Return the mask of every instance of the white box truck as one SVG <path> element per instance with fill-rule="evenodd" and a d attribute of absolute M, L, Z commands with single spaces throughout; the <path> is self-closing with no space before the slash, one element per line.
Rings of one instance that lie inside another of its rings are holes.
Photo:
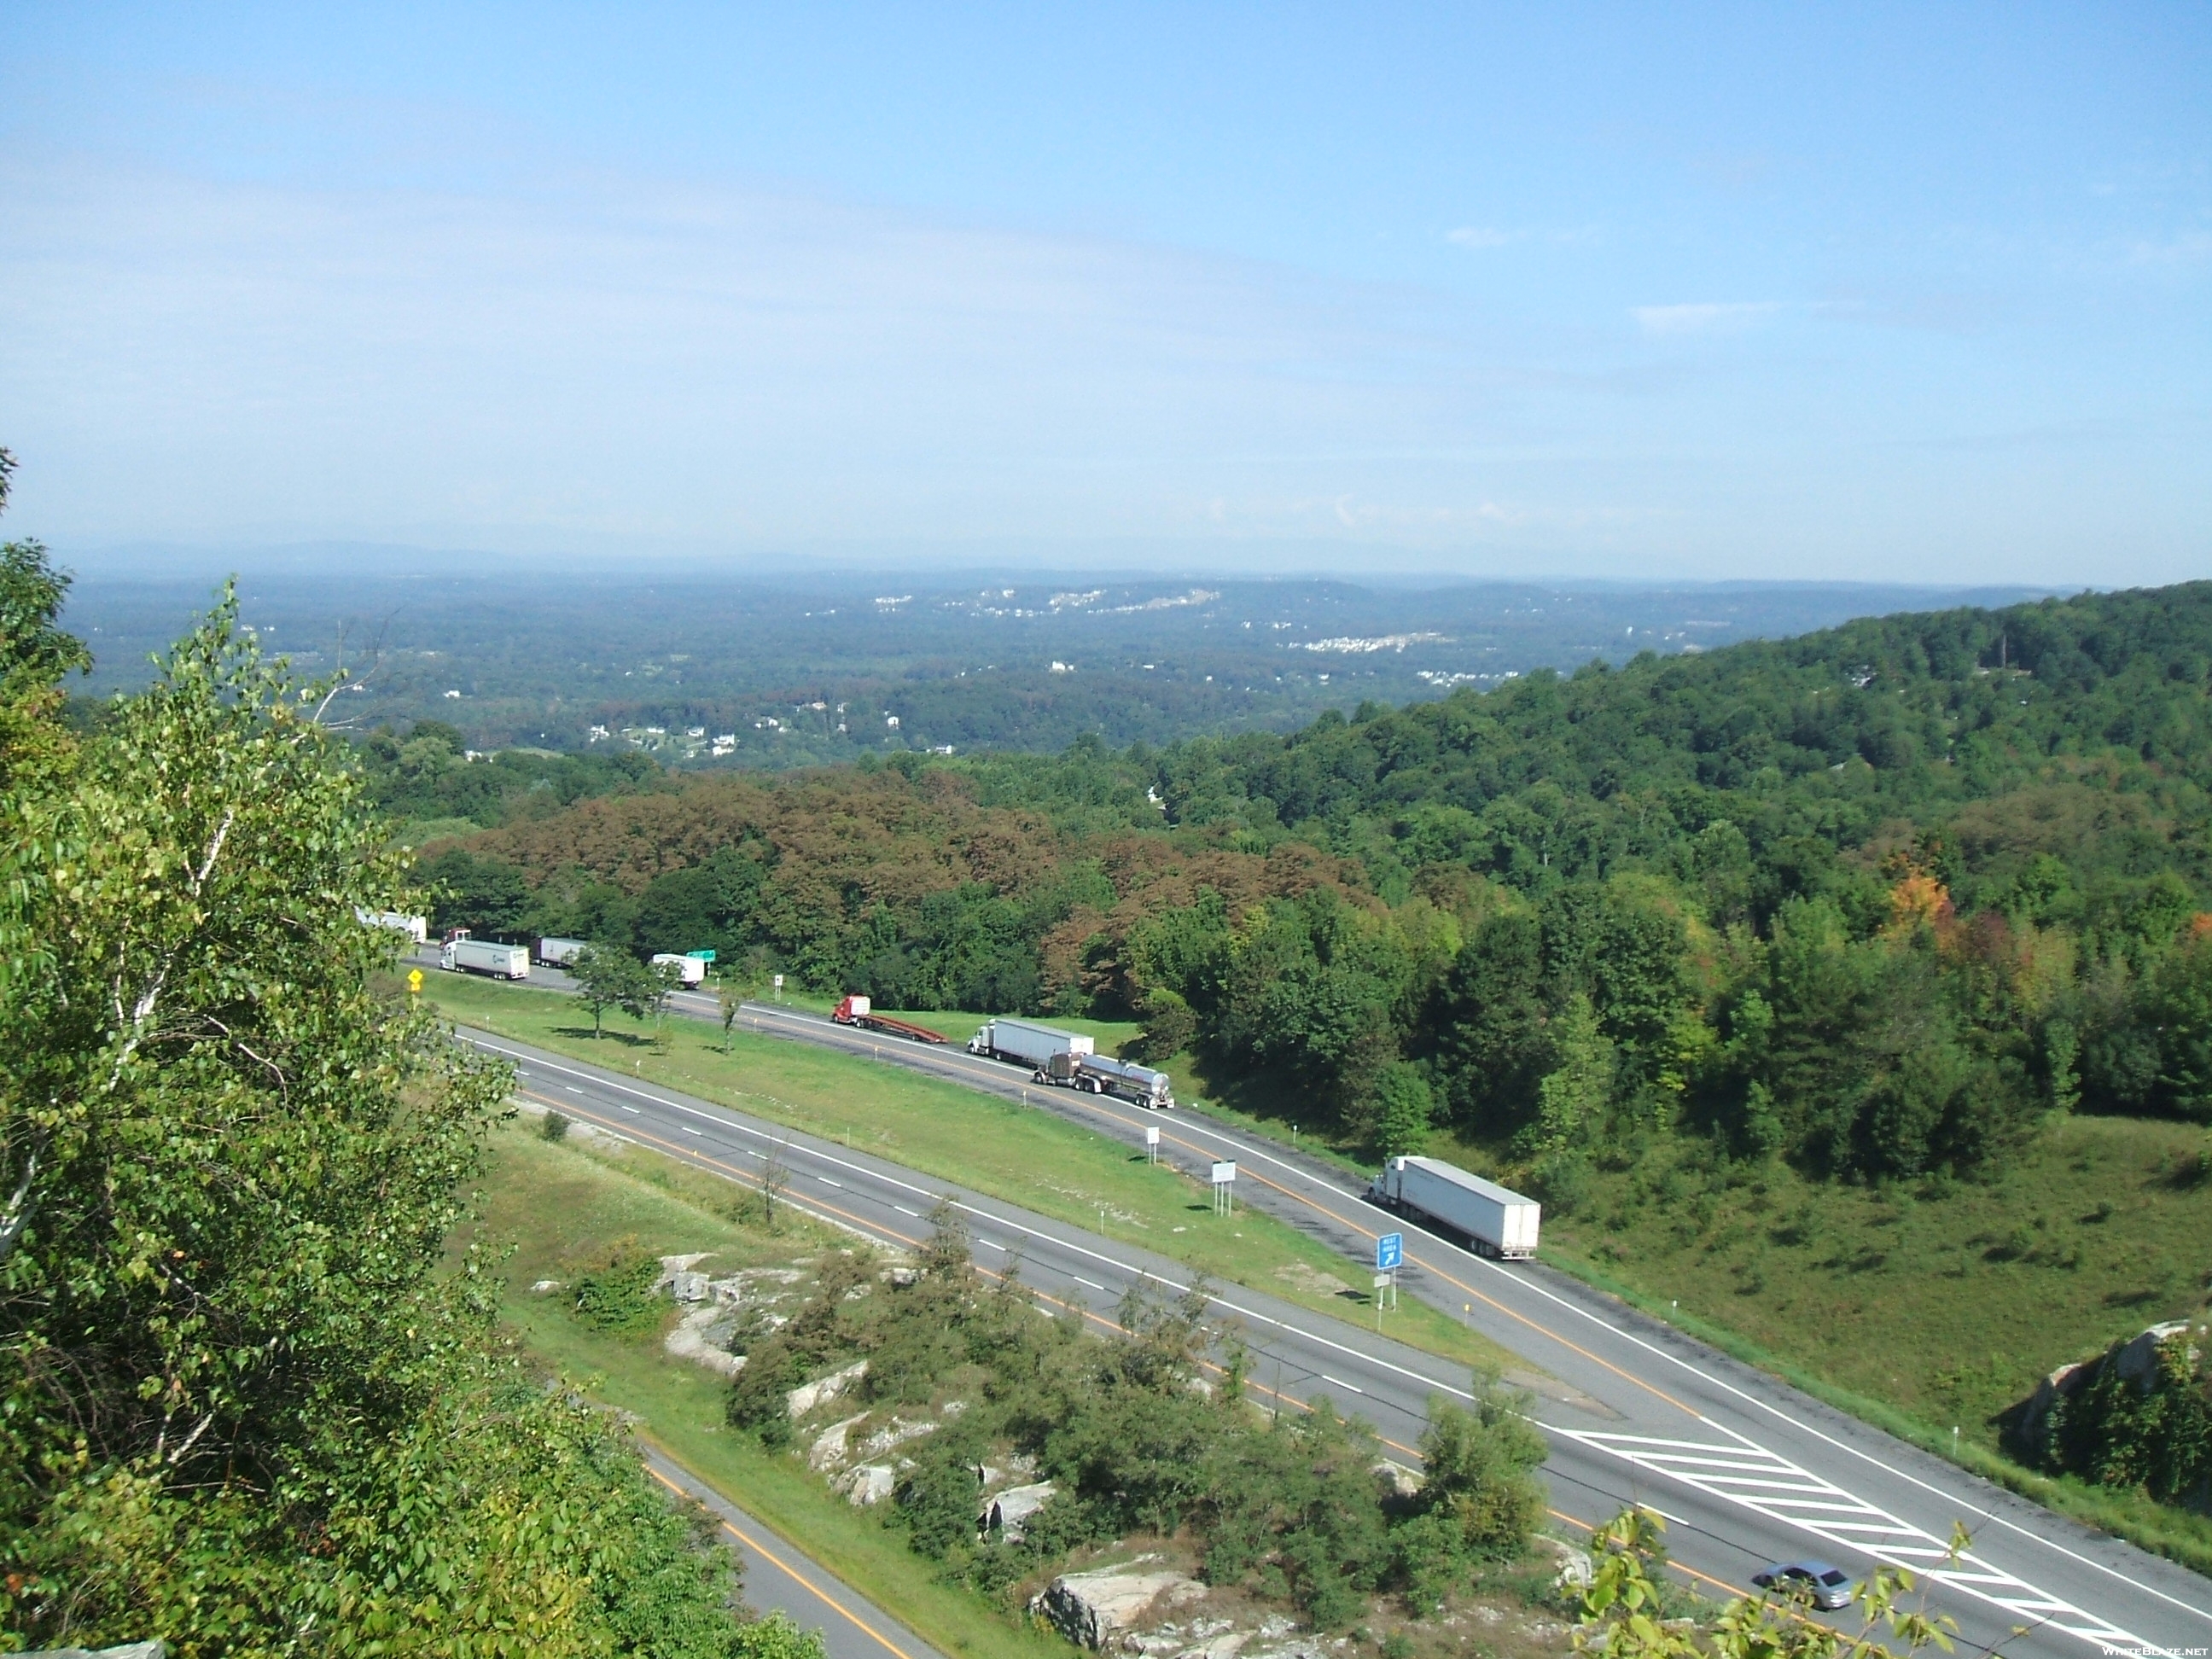
<path fill-rule="evenodd" d="M 678 970 L 678 983 L 690 988 L 703 984 L 708 964 L 705 959 L 698 957 L 672 953 L 659 953 L 649 957 L 650 964 L 657 968 L 667 964 L 674 964 Z"/>
<path fill-rule="evenodd" d="M 1443 1161 L 1415 1155 L 1389 1158 L 1370 1188 L 1371 1197 L 1394 1210 L 1438 1222 L 1467 1235 L 1481 1252 L 1510 1259 L 1533 1258 L 1537 1248 L 1540 1214 L 1540 1203 Z"/>
<path fill-rule="evenodd" d="M 464 938 L 448 940 L 441 948 L 441 966 L 447 970 L 471 972 L 517 981 L 526 980 L 529 974 L 529 949 L 524 945 L 498 944 Z"/>
<path fill-rule="evenodd" d="M 535 958 L 539 964 L 550 967 L 566 967 L 573 964 L 580 953 L 588 947 L 587 942 L 580 939 L 547 937 L 538 939 Z"/>
<path fill-rule="evenodd" d="M 1054 1055 L 1064 1054 L 1087 1055 L 1096 1052 L 1093 1038 L 1021 1020 L 1001 1017 L 983 1024 L 968 1045 L 970 1053 L 1021 1063 L 1039 1070 L 1048 1068 Z"/>

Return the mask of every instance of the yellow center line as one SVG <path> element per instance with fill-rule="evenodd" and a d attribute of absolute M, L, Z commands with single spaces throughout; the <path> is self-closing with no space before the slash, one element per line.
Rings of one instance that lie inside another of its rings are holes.
<path fill-rule="evenodd" d="M 1686 1565 L 1670 1556 L 1662 1563 L 1664 1566 L 1721 1591 L 1732 1600 L 1741 1599 L 1746 1595 L 1741 1587 Z M 1790 1620 L 1827 1634 L 1833 1634 L 1832 1628 L 1811 1619 L 1799 1608 L 1785 1607 L 1781 1609 Z M 1553 1508 L 1547 1511 L 1554 1518 L 1589 1534 L 1594 1534 L 1596 1528 L 1590 1524 Z"/>
<path fill-rule="evenodd" d="M 1551 1328 L 1490 1297 L 1442 1267 L 1409 1255 L 1408 1260 L 1480 1302 L 1650 1394 L 1695 1419 L 1702 1419 L 1702 1414 L 1647 1380 L 1606 1359 Z M 1352 1217 L 1342 1215 L 1301 1193 L 1253 1171 L 1249 1178 L 1373 1241 L 1380 1234 Z M 1213 1157 L 1212 1150 L 1168 1133 L 1162 1137 L 1200 1155 Z"/>
<path fill-rule="evenodd" d="M 719 1518 L 722 1530 L 757 1552 L 813 1595 L 818 1600 L 900 1659 L 915 1659 L 908 1652 L 848 1608 L 758 1540 L 749 1536 L 726 1518 Z M 690 1498 L 692 1495 L 648 1463 L 647 1472 L 678 1497 Z"/>

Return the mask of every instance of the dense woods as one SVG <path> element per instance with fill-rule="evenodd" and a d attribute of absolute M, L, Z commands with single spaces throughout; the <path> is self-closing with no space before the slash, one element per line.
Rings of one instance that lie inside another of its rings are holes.
<path fill-rule="evenodd" d="M 1188 1051 L 1213 1085 L 1370 1151 L 1407 1147 L 1440 1123 L 1572 1205 L 1583 1159 L 1621 1136 L 1676 1131 L 1708 1139 L 1728 1157 L 1781 1156 L 1838 1177 L 1969 1170 L 2005 1152 L 2050 1111 L 2153 1113 L 2212 1121 L 2212 962 L 2206 837 L 2212 584 L 2015 606 L 1876 618 L 1790 641 L 1523 678 L 1496 691 L 1322 718 L 1303 731 L 1115 751 L 1084 741 L 1057 756 L 919 758 L 602 799 L 436 850 L 423 872 L 442 887 L 441 919 L 498 933 L 565 933 L 647 951 L 712 946 L 741 974 L 777 969 L 823 990 L 865 990 L 884 1004 L 1140 1018 L 1153 1055 Z"/>
<path fill-rule="evenodd" d="M 465 1058 L 431 1018 L 369 989 L 392 949 L 355 916 L 403 898 L 405 869 L 313 703 L 236 632 L 228 604 L 173 650 L 151 688 L 110 706 L 89 738 L 62 722 L 62 678 L 87 656 L 55 623 L 66 585 L 34 544 L 0 548 L 0 1001 L 9 1037 L 0 1079 L 0 1637 L 7 1650 L 166 1639 L 173 1653 L 658 1654 L 804 1659 L 819 1647 L 786 1623 L 741 1620 L 728 1558 L 704 1549 L 604 1414 L 539 1384 L 497 1336 L 483 1261 L 443 1261 L 508 1078 Z"/>

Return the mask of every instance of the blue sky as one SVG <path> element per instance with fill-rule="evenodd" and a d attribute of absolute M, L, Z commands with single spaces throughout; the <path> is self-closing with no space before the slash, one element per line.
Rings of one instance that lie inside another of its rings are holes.
<path fill-rule="evenodd" d="M 2212 13 L 2201 7 L 495 8 L 121 7 L 15 3 L 0 22 L 0 434 L 23 463 L 11 528 L 89 562 L 135 542 L 234 550 L 338 540 L 567 559 L 825 557 L 1470 574 L 1765 576 L 2123 584 L 2207 574 L 2212 490 Z"/>

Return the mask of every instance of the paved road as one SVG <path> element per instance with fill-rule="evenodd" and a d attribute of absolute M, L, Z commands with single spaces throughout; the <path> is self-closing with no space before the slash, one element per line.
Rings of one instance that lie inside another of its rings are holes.
<path fill-rule="evenodd" d="M 1400 1231 L 1407 1242 L 1401 1288 L 1462 1316 L 1549 1376 L 1538 1415 L 1553 1449 L 1547 1468 L 1557 1510 L 1587 1523 L 1641 1500 L 1671 1517 L 1674 1552 L 1690 1568 L 1737 1588 L 1765 1561 L 1816 1553 L 1861 1571 L 1878 1559 L 1909 1566 L 1932 1580 L 1931 1601 L 1956 1617 L 1971 1644 L 2021 1656 L 2097 1650 L 2202 1651 L 2212 1645 L 2212 1584 L 2160 1559 L 2080 1527 L 1860 1423 L 1536 1264 L 1499 1264 L 1376 1210 L 1345 1173 L 1199 1114 L 1156 1115 L 1109 1099 L 1032 1085 L 1018 1067 L 855 1030 L 784 1007 L 748 1004 L 744 1023 L 761 1031 L 864 1054 L 1046 1109 L 1139 1146 L 1147 1126 L 1162 1128 L 1162 1154 L 1194 1171 L 1220 1155 L 1238 1159 L 1240 1196 L 1364 1262 L 1379 1232 Z M 1430 1395 L 1465 1394 L 1443 1362 L 1240 1290 L 1221 1298 L 1264 1357 L 1255 1380 L 1297 1401 L 1323 1391 L 1369 1420 L 1410 1462 Z M 966 1193 L 972 1222 L 994 1216 L 1024 1240 L 1028 1280 L 1108 1309 L 1136 1275 L 1180 1285 L 1187 1268 Z M 603 1100 L 613 1127 L 635 1130 L 657 1112 L 659 1143 L 684 1156 L 698 1153 L 708 1119 L 738 1126 L 738 1114 L 615 1080 L 635 1097 Z M 895 1239 L 944 1183 L 823 1143 L 810 1146 L 905 1186 L 908 1201 L 850 1224 Z M 1971 1550 L 1955 1565 L 1942 1559 L 1955 1522 L 1972 1532 Z M 795 1157 L 806 1138 L 754 1121 L 748 1133 L 789 1142 Z M 714 1018 L 714 998 L 679 993 L 679 1011 Z M 565 1109 L 580 1097 L 576 1079 L 561 1079 L 547 1097 Z M 744 1146 L 730 1171 L 745 1177 Z"/>
<path fill-rule="evenodd" d="M 656 1448 L 647 1446 L 645 1457 L 651 1474 L 669 1490 L 696 1500 L 716 1516 L 723 1535 L 744 1565 L 744 1591 L 747 1601 L 763 1612 L 781 1611 L 803 1628 L 822 1631 L 830 1659 L 944 1659 L 944 1656 L 784 1541 L 738 1506 Z"/>

